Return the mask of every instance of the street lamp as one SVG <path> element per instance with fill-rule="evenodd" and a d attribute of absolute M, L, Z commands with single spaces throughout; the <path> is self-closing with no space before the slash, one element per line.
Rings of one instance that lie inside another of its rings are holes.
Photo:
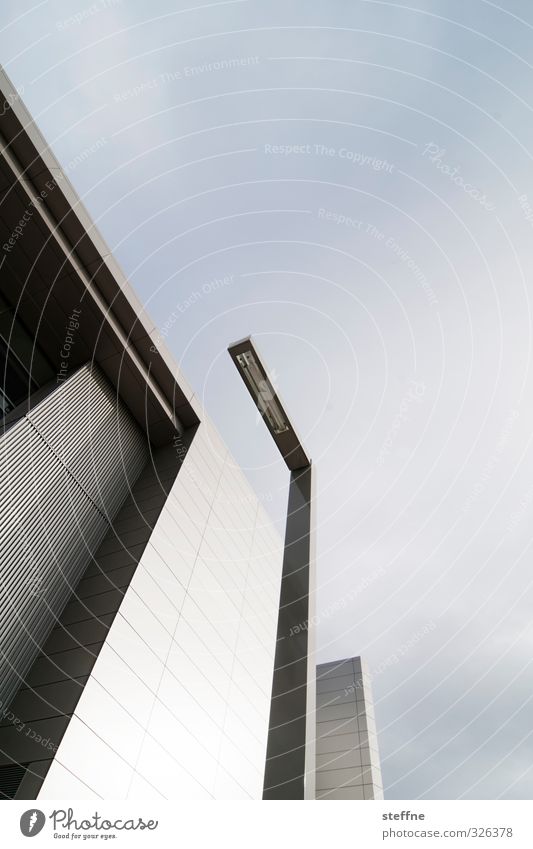
<path fill-rule="evenodd" d="M 313 633 L 314 595 L 314 541 L 312 465 L 272 384 L 251 337 L 232 344 L 228 350 L 283 458 L 291 473 L 289 491 L 272 691 L 263 794 L 263 799 L 314 799 L 315 769 L 315 700 L 316 674 Z"/>

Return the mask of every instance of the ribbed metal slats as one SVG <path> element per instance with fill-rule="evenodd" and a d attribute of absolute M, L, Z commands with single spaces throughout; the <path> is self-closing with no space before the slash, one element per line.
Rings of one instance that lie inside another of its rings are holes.
<path fill-rule="evenodd" d="M 7 431 L 0 441 L 0 708 L 7 705 L 19 687 L 56 619 L 62 611 L 91 557 L 107 532 L 113 518 L 148 459 L 147 440 L 99 369 L 88 364 L 76 372 Z"/>
<path fill-rule="evenodd" d="M 0 767 L 0 799 L 5 800 L 9 800 L 14 799 L 25 773 L 28 764 L 14 764 Z"/>

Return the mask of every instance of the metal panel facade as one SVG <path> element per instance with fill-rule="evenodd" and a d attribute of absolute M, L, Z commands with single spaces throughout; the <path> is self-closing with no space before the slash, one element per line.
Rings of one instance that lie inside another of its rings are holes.
<path fill-rule="evenodd" d="M 0 624 L 0 707 L 6 707 L 17 690 L 95 550 L 109 528 L 109 524 L 148 458 L 146 439 L 97 367 L 88 365 L 80 369 L 16 422 L 0 440 Z"/>
<path fill-rule="evenodd" d="M 316 748 L 316 799 L 383 799 L 383 792 L 375 723 L 369 676 L 360 657 L 319 665 L 317 669 L 317 725 Z"/>
<path fill-rule="evenodd" d="M 270 704 L 283 549 L 282 541 L 261 504 L 209 421 L 202 421 L 160 515 L 42 787 L 39 798 L 91 798 L 95 796 L 119 798 L 261 798 Z"/>

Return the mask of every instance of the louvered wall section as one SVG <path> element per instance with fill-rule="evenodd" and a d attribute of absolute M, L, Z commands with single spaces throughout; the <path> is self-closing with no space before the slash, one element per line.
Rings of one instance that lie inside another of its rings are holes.
<path fill-rule="evenodd" d="M 147 439 L 97 366 L 88 364 L 80 369 L 11 427 L 0 440 L 0 708 L 5 708 L 16 692 L 96 549 L 109 529 L 110 524 L 149 457 Z"/>

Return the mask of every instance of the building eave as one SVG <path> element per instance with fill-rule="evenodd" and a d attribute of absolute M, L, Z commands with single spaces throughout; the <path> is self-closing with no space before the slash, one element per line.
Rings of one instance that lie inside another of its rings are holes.
<path fill-rule="evenodd" d="M 3 169 L 0 202 L 3 211 L 30 204 L 33 220 L 25 233 L 26 249 L 31 246 L 30 257 L 43 257 L 43 250 L 53 251 L 56 264 L 45 302 L 54 301 L 55 315 L 60 315 L 62 302 L 67 319 L 69 300 L 61 296 L 76 289 L 77 295 L 87 306 L 90 316 L 83 329 L 83 343 L 91 358 L 95 359 L 139 422 L 148 432 L 154 444 L 164 444 L 178 430 L 198 424 L 202 410 L 172 356 L 159 337 L 155 327 L 68 179 L 5 72 L 0 67 L 0 96 L 4 105 L 0 123 L 1 156 Z M 30 272 L 19 276 L 28 299 L 37 289 L 35 260 Z M 16 207 L 13 194 L 18 194 Z"/>

